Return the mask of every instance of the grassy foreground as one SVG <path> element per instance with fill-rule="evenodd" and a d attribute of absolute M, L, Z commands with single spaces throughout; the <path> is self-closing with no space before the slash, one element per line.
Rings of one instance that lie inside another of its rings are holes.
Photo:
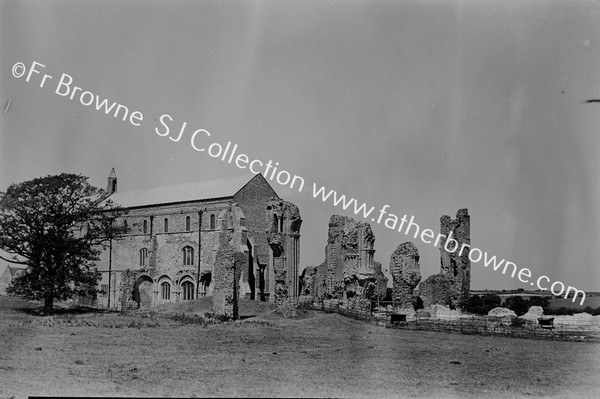
<path fill-rule="evenodd" d="M 227 323 L 205 323 L 198 316 L 210 310 L 209 299 L 166 306 L 153 310 L 124 315 L 109 313 L 60 314 L 52 317 L 37 316 L 29 303 L 0 296 L 0 397 L 37 395 L 140 396 L 177 396 L 198 397 L 211 396 L 382 397 L 483 398 L 545 397 L 600 398 L 600 344 L 588 343 L 543 341 L 389 329 L 331 314 L 310 312 L 297 319 L 286 319 L 276 315 L 271 304 L 243 301 L 240 314 L 254 317 Z"/>

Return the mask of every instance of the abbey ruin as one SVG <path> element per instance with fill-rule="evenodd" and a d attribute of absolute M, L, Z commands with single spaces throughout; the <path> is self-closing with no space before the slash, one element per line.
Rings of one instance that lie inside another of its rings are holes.
<path fill-rule="evenodd" d="M 333 215 L 329 223 L 328 241 L 325 250 L 325 261 L 317 267 L 307 266 L 300 277 L 301 295 L 312 296 L 318 301 L 325 299 L 337 299 L 343 302 L 350 308 L 365 308 L 371 301 L 386 298 L 388 279 L 382 271 L 380 263 L 374 261 L 374 247 L 375 237 L 369 223 L 357 221 L 348 217 Z M 454 309 L 459 309 L 466 305 L 470 294 L 470 262 L 469 258 L 470 234 L 470 220 L 467 209 L 459 209 L 455 220 L 445 215 L 440 218 L 441 243 L 440 247 L 441 269 L 439 274 L 433 275 L 422 281 L 419 261 L 420 257 L 417 247 L 411 242 L 401 243 L 391 256 L 389 269 L 392 279 L 391 295 L 394 306 L 399 309 L 413 308 L 419 297 L 424 306 L 441 305 Z"/>
<path fill-rule="evenodd" d="M 364 222 L 358 222 L 352 218 L 334 215 L 330 218 L 329 225 L 328 240 L 325 250 L 325 261 L 319 267 L 307 269 L 301 278 L 304 294 L 312 295 L 318 298 L 335 298 L 347 301 L 351 307 L 361 307 L 370 306 L 370 300 L 380 295 L 385 296 L 387 281 L 381 270 L 381 265 L 374 261 L 374 245 L 375 237 L 369 224 Z"/>
<path fill-rule="evenodd" d="M 151 307 L 166 303 L 191 300 L 205 296 L 213 296 L 213 313 L 230 317 L 237 316 L 236 306 L 238 298 L 274 302 L 298 296 L 298 277 L 300 249 L 300 227 L 302 222 L 298 208 L 293 204 L 280 198 L 262 175 L 248 175 L 131 191 L 118 191 L 116 174 L 113 168 L 108 179 L 107 190 L 108 198 L 126 211 L 116 222 L 123 227 L 124 233 L 112 241 L 108 247 L 102 248 L 97 268 L 100 273 L 98 303 L 109 308 Z"/>
<path fill-rule="evenodd" d="M 281 303 L 301 296 L 340 301 L 350 308 L 366 309 L 390 296 L 397 309 L 413 308 L 419 299 L 424 306 L 439 304 L 459 310 L 468 303 L 470 288 L 470 219 L 467 209 L 459 209 L 455 219 L 443 215 L 440 220 L 440 273 L 422 280 L 419 251 L 412 242 L 401 243 L 390 257 L 388 281 L 380 262 L 375 261 L 375 236 L 370 224 L 345 216 L 333 215 L 329 220 L 324 262 L 316 267 L 306 267 L 300 276 L 300 231 L 302 220 L 297 206 L 280 198 L 261 175 L 248 176 L 128 192 L 117 191 L 117 180 L 114 169 L 108 179 L 107 191 L 111 200 L 125 208 L 127 212 L 118 222 L 124 225 L 125 233 L 103 251 L 98 267 L 101 274 L 99 301 L 109 307 L 150 307 L 164 303 L 190 300 L 203 296 L 212 296 L 214 314 L 236 318 L 239 297 Z"/>

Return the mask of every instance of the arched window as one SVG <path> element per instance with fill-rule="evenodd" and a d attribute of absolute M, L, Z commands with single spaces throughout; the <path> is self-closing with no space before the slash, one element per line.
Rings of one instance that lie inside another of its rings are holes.
<path fill-rule="evenodd" d="M 170 284 L 167 282 L 163 282 L 161 285 L 161 299 L 166 300 L 170 300 Z"/>
<path fill-rule="evenodd" d="M 194 264 L 194 250 L 193 248 L 189 246 L 185 246 L 182 250 L 183 260 L 183 265 L 185 266 L 189 266 Z"/>
<path fill-rule="evenodd" d="M 211 214 L 210 219 L 210 229 L 214 230 L 216 227 L 216 218 L 214 214 Z"/>
<path fill-rule="evenodd" d="M 140 266 L 147 266 L 148 260 L 148 249 L 146 248 L 142 248 L 139 252 Z"/>
<path fill-rule="evenodd" d="M 147 229 L 148 225 L 147 224 L 147 220 L 144 220 L 143 223 L 143 233 L 146 234 L 147 234 Z"/>
<path fill-rule="evenodd" d="M 164 233 L 168 233 L 169 229 L 169 227 L 168 218 L 165 218 L 164 221 Z"/>
<path fill-rule="evenodd" d="M 185 300 L 193 300 L 194 298 L 194 287 L 192 282 L 188 281 L 187 281 L 182 284 L 182 299 Z"/>
<path fill-rule="evenodd" d="M 191 229 L 191 220 L 190 216 L 187 216 L 186 219 L 186 231 L 190 231 Z"/>

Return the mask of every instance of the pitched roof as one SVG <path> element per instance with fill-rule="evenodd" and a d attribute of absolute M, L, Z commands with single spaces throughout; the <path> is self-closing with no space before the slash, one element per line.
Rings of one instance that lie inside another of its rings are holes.
<path fill-rule="evenodd" d="M 232 197 L 254 178 L 256 175 L 247 174 L 239 176 L 227 178 L 221 178 L 199 182 L 157 187 L 123 192 L 116 192 L 109 197 L 115 204 L 125 208 L 139 207 L 164 204 L 178 203 L 202 200 Z"/>

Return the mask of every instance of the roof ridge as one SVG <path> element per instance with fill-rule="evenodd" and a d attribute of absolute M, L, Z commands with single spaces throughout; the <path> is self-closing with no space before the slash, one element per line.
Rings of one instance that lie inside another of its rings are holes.
<path fill-rule="evenodd" d="M 202 200 L 233 197 L 253 180 L 257 177 L 257 174 L 244 174 L 227 177 L 221 177 L 194 182 L 181 183 L 154 187 L 137 189 L 128 191 L 118 191 L 112 194 L 107 198 L 111 200 L 116 204 L 126 208 L 140 207 L 165 204 L 180 203 Z"/>
<path fill-rule="evenodd" d="M 138 188 L 130 190 L 118 191 L 111 195 L 122 193 L 132 193 L 140 191 L 145 191 L 165 188 L 185 186 L 189 185 L 216 182 L 221 180 L 225 181 L 230 180 L 235 180 L 243 178 L 247 178 L 247 182 L 253 179 L 257 174 L 245 175 L 247 174 L 240 174 L 235 176 L 225 177 L 219 177 L 210 179 L 194 181 L 171 184 L 161 185 L 157 186 L 147 187 Z"/>

